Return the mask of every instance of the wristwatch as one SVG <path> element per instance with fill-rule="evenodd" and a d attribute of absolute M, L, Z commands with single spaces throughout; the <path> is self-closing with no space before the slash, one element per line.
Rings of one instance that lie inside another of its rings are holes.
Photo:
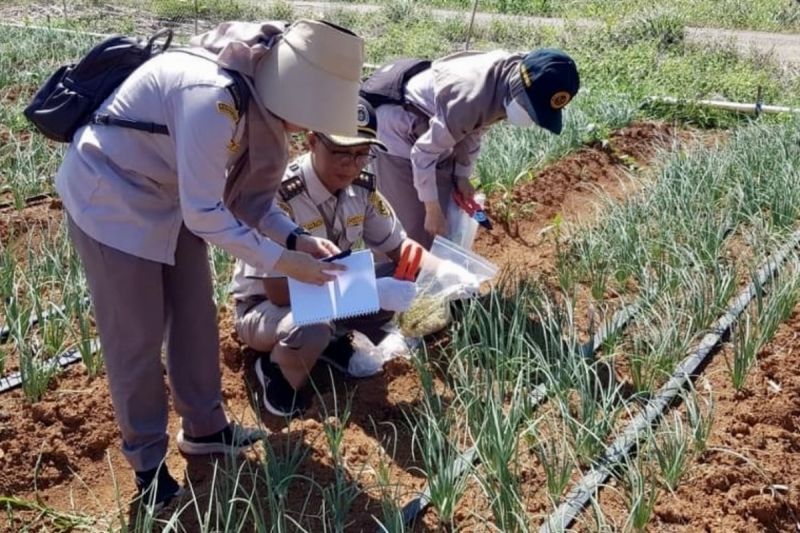
<path fill-rule="evenodd" d="M 297 237 L 301 235 L 310 235 L 310 233 L 302 227 L 298 226 L 287 236 L 286 243 L 286 249 L 291 250 L 295 250 L 296 248 Z"/>

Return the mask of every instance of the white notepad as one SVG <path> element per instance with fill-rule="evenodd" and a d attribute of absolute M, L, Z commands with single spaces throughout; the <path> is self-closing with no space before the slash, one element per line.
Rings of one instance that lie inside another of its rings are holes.
<path fill-rule="evenodd" d="M 347 267 L 346 271 L 336 273 L 336 279 L 321 286 L 305 283 L 289 278 L 288 282 L 291 308 L 295 325 L 305 325 L 376 313 L 380 309 L 377 290 L 373 256 L 371 250 L 360 250 L 337 262 L 343 264 Z"/>

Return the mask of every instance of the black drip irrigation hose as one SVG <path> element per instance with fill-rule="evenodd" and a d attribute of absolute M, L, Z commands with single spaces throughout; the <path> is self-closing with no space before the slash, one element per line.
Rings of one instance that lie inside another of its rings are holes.
<path fill-rule="evenodd" d="M 51 200 L 55 198 L 54 194 L 50 193 L 41 193 L 25 198 L 23 201 L 25 207 L 29 207 L 34 204 L 36 204 L 45 200 Z M 13 201 L 1 202 L 0 205 L 0 210 L 4 210 L 16 205 L 16 202 L 12 200 Z"/>
<path fill-rule="evenodd" d="M 580 348 L 581 355 L 586 358 L 593 357 L 596 351 L 605 343 L 607 339 L 621 332 L 640 309 L 637 304 L 630 304 L 617 311 L 613 316 L 611 321 L 605 323 L 597 333 Z M 421 493 L 404 506 L 401 512 L 404 524 L 410 526 L 419 514 L 425 510 L 430 503 L 430 487 L 427 483 Z M 468 470 L 479 462 L 477 447 L 473 445 L 455 459 L 454 468 L 458 477 L 465 475 Z M 536 407 L 546 399 L 547 389 L 543 384 L 539 384 L 534 389 L 530 396 L 531 406 Z"/>
<path fill-rule="evenodd" d="M 48 369 L 62 369 L 83 359 L 78 348 L 73 348 L 64 352 L 56 358 L 50 359 L 47 362 Z M 20 370 L 0 378 L 0 395 L 18 387 L 22 384 L 23 379 Z M 94 353 L 99 349 L 99 343 L 96 339 L 92 339 L 91 344 L 91 352 Z"/>
<path fill-rule="evenodd" d="M 777 254 L 766 260 L 757 273 L 754 280 L 740 293 L 729 308 L 711 327 L 711 332 L 704 336 L 694 351 L 681 362 L 669 380 L 656 395 L 632 421 L 623 432 L 606 450 L 602 457 L 588 473 L 584 475 L 566 497 L 564 502 L 546 519 L 540 529 L 540 533 L 554 533 L 563 531 L 569 527 L 600 487 L 634 450 L 638 442 L 644 437 L 643 432 L 661 418 L 668 407 L 680 399 L 680 394 L 716 346 L 757 294 L 775 275 L 794 249 L 800 245 L 800 231 L 794 233 L 785 245 Z"/>

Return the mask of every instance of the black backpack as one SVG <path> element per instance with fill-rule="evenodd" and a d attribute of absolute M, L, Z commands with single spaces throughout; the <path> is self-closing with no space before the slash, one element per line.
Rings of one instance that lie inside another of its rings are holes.
<path fill-rule="evenodd" d="M 359 93 L 375 108 L 387 104 L 396 104 L 401 105 L 405 103 L 405 86 L 408 80 L 415 75 L 431 67 L 431 61 L 423 59 L 399 59 L 380 68 L 362 84 Z"/>
<path fill-rule="evenodd" d="M 172 30 L 162 29 L 153 35 L 146 43 L 126 36 L 112 36 L 93 47 L 78 63 L 62 66 L 39 88 L 30 104 L 24 110 L 24 115 L 45 136 L 58 142 L 70 142 L 76 130 L 95 119 L 99 122 L 158 133 L 167 134 L 166 126 L 151 123 L 132 121 L 110 116 L 95 117 L 94 112 L 111 93 L 137 68 L 153 56 L 167 49 L 172 41 Z M 163 46 L 155 42 L 162 37 L 166 37 Z"/>
<path fill-rule="evenodd" d="M 171 29 L 162 29 L 154 34 L 146 43 L 129 37 L 113 36 L 96 45 L 76 64 L 62 66 L 39 88 L 31 102 L 24 110 L 24 115 L 45 136 L 58 142 L 71 142 L 75 132 L 81 127 L 89 123 L 122 127 L 159 134 L 169 135 L 166 125 L 126 119 L 105 114 L 96 114 L 96 110 L 103 102 L 133 71 L 152 57 L 164 51 L 169 47 L 173 35 Z M 246 83 L 238 73 L 227 70 L 235 81 L 229 89 L 241 115 L 247 108 L 250 93 Z M 163 45 L 156 42 L 163 36 L 165 40 Z"/>

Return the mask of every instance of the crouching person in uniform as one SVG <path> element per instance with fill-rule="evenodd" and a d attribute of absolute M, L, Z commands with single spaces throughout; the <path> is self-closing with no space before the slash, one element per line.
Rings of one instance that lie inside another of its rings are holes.
<path fill-rule="evenodd" d="M 361 94 L 377 106 L 379 139 L 386 144 L 388 152 L 378 154 L 375 167 L 379 189 L 391 203 L 409 236 L 429 248 L 435 235 L 446 236 L 449 228 L 445 215 L 454 188 L 466 199 L 471 201 L 475 192 L 470 179 L 481 148 L 482 137 L 492 125 L 505 120 L 514 126 L 527 127 L 536 124 L 556 134 L 562 130 L 562 110 L 579 91 L 579 75 L 574 61 L 561 50 L 542 49 L 523 54 L 512 54 L 503 51 L 459 53 L 433 61 L 403 59 L 384 66 L 362 84 Z"/>
<path fill-rule="evenodd" d="M 193 40 L 193 48 L 159 54 L 134 71 L 97 110 L 119 121 L 88 124 L 77 131 L 55 179 L 68 217 L 69 234 L 82 262 L 91 294 L 112 400 L 122 436 L 123 452 L 136 473 L 136 482 L 142 501 L 160 509 L 183 490 L 166 468 L 168 410 L 170 397 L 182 421 L 176 444 L 184 454 L 236 453 L 259 441 L 264 433 L 229 422 L 222 403 L 217 316 L 207 252 L 207 241 L 262 268 L 278 271 L 305 282 L 321 284 L 330 279 L 329 266 L 317 260 L 338 250 L 332 243 L 297 233 L 297 227 L 272 201 L 288 161 L 288 132 L 315 128 L 332 133 L 355 134 L 358 83 L 363 59 L 363 40 L 350 32 L 329 24 L 300 19 L 287 29 L 281 24 L 226 23 Z M 162 132 L 141 131 L 122 124 L 139 121 L 161 125 Z M 166 382 L 162 362 L 162 345 L 166 350 Z"/>
<path fill-rule="evenodd" d="M 370 316 L 324 324 L 300 326 L 294 325 L 290 306 L 287 280 L 278 273 L 239 261 L 236 265 L 232 287 L 235 300 L 236 330 L 242 342 L 259 352 L 270 352 L 256 360 L 255 369 L 263 391 L 263 405 L 273 415 L 288 417 L 299 415 L 308 405 L 313 391 L 307 383 L 310 371 L 321 357 L 337 369 L 346 372 L 354 350 L 347 343 L 347 330 L 358 330 L 377 345 L 385 334 L 380 328 L 393 317 L 393 312 L 407 310 L 416 294 L 414 283 L 391 278 L 395 265 L 389 262 L 377 266 L 379 300 L 382 311 Z M 344 251 L 361 241 L 372 250 L 386 255 L 396 263 L 407 246 L 420 246 L 408 238 L 389 205 L 376 189 L 374 176 L 363 170 L 373 158 L 372 150 L 386 149 L 375 137 L 375 112 L 365 100 L 359 104 L 359 136 L 351 138 L 312 132 L 308 134 L 309 151 L 288 166 L 279 194 L 280 205 L 298 225 L 315 236 L 329 239 Z M 336 332 L 343 334 L 334 339 Z"/>

